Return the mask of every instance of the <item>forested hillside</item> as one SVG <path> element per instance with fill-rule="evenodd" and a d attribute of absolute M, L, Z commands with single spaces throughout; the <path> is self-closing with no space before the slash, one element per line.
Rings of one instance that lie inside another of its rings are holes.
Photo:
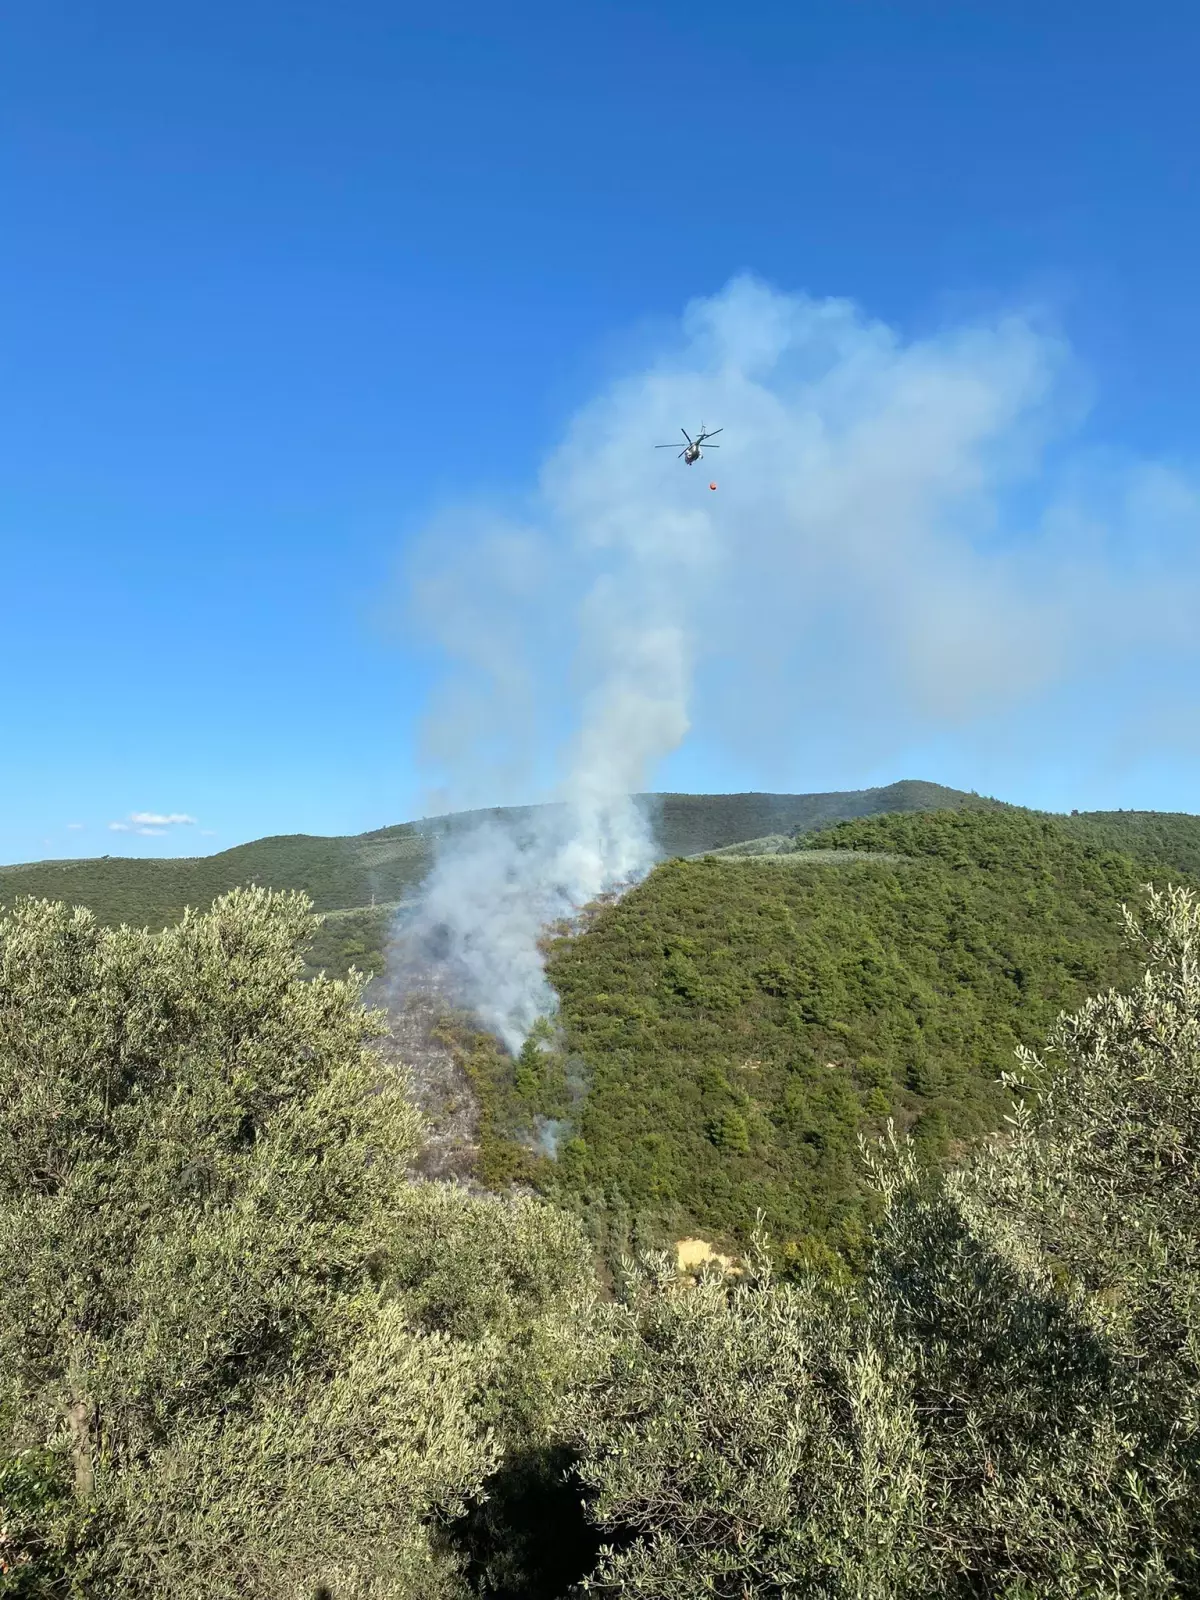
<path fill-rule="evenodd" d="M 696 1227 L 732 1244 L 745 1241 L 761 1208 L 773 1235 L 803 1252 L 825 1237 L 852 1247 L 860 1228 L 859 1133 L 880 1133 L 889 1117 L 911 1131 L 929 1160 L 960 1152 L 964 1141 L 999 1124 L 1009 1103 L 997 1080 L 1019 1045 L 1040 1042 L 1061 1010 L 1133 973 L 1122 939 L 1120 903 L 1140 900 L 1143 883 L 1183 875 L 1082 836 L 1063 821 L 1013 809 L 974 809 L 850 820 L 799 839 L 794 853 L 761 859 L 711 857 L 666 863 L 623 900 L 599 913 L 587 933 L 555 943 L 548 968 L 561 999 L 561 1040 L 554 1051 L 527 1050 L 516 1071 L 486 1045 L 477 1049 L 473 1067 L 489 1098 L 493 1129 L 513 1132 L 535 1112 L 563 1123 L 557 1163 L 522 1155 L 522 1172 L 593 1217 L 596 1230 L 659 1239 Z M 484 1151 L 497 1175 L 513 1173 L 501 1139 Z"/>
<path fill-rule="evenodd" d="M 1117 812 L 1073 812 L 1062 821 L 1077 837 L 1161 862 L 1194 878 L 1200 877 L 1200 816 L 1184 813 L 1168 813 L 1121 811 Z"/>
<path fill-rule="evenodd" d="M 12 904 L 20 895 L 53 898 L 88 906 L 104 925 L 161 928 L 177 921 L 187 906 L 205 910 L 218 895 L 249 885 L 305 892 L 320 912 L 397 901 L 420 881 L 429 864 L 429 843 L 418 824 L 403 824 L 359 836 L 322 838 L 298 835 L 265 838 L 204 857 L 153 859 L 100 857 L 0 867 L 0 903 Z"/>
<path fill-rule="evenodd" d="M 1146 813 L 1090 813 L 1048 817 L 934 785 L 908 781 L 882 789 L 821 795 L 650 796 L 666 861 L 647 882 L 551 951 L 550 975 L 561 996 L 561 1032 L 533 1043 L 516 1065 L 490 1041 L 458 1032 L 480 1107 L 479 1173 L 494 1186 L 530 1181 L 588 1214 L 611 1257 L 633 1238 L 661 1239 L 692 1227 L 740 1245 L 761 1208 L 778 1240 L 801 1252 L 828 1238 L 852 1250 L 861 1228 L 857 1139 L 894 1117 L 930 1160 L 941 1160 L 1002 1117 L 1007 1102 L 996 1081 L 1018 1043 L 1039 1039 L 1058 1013 L 1092 989 L 1129 976 L 1119 939 L 1118 905 L 1148 880 L 1200 881 L 1200 817 Z M 337 840 L 286 836 L 187 861 L 94 860 L 0 869 L 0 902 L 31 892 L 93 907 L 103 923 L 161 926 L 241 881 L 306 891 L 324 916 L 308 947 L 306 971 L 382 970 L 393 911 L 427 871 L 434 833 L 472 825 L 477 812 Z M 772 834 L 768 858 L 702 855 Z"/>
<path fill-rule="evenodd" d="M 817 828 L 840 820 L 891 812 L 999 807 L 999 802 L 920 780 L 904 780 L 888 786 L 857 791 L 798 795 L 776 794 L 695 795 L 669 794 L 644 797 L 650 807 L 663 857 L 689 856 L 775 833 Z"/>
<path fill-rule="evenodd" d="M 26 896 L 59 899 L 91 909 L 103 925 L 161 928 L 178 921 L 186 907 L 205 910 L 217 896 L 247 885 L 302 892 L 329 918 L 310 951 L 310 970 L 326 969 L 343 974 L 351 963 L 378 971 L 383 965 L 389 923 L 398 904 L 415 893 L 432 863 L 436 839 L 469 829 L 483 820 L 521 825 L 543 807 L 520 807 L 456 813 L 388 827 L 355 836 L 282 835 L 261 839 L 207 856 L 159 859 L 101 857 L 0 866 L 0 907 Z M 819 794 L 643 795 L 638 798 L 652 820 L 660 856 L 690 855 L 776 831 L 815 827 L 829 821 L 886 811 L 993 804 L 962 792 L 919 781 L 904 781 L 885 788 Z"/>
<path fill-rule="evenodd" d="M 363 1011 L 362 982 L 303 977 L 312 920 L 302 897 L 245 889 L 159 936 L 30 899 L 0 921 L 0 1593 L 13 1600 L 1194 1600 L 1200 1594 L 1200 908 L 1186 890 L 1151 896 L 1117 948 L 1104 896 L 1134 883 L 1142 866 L 1018 812 L 848 823 L 788 856 L 672 863 L 553 955 L 568 1030 L 579 1047 L 615 1063 L 576 1111 L 584 1135 L 538 1175 L 566 1208 L 531 1195 L 423 1181 L 413 1077 L 374 1048 L 385 1018 Z M 743 1238 L 744 1262 L 693 1277 L 666 1255 L 641 1257 L 605 1279 L 572 1212 L 595 1224 L 601 1178 L 608 1244 L 648 1169 L 660 1220 L 760 1181 L 764 1127 L 802 1132 L 792 1153 L 802 1161 L 878 1113 L 836 1099 L 872 1046 L 899 1104 L 907 1092 L 968 1116 L 973 1047 L 1004 1022 L 1013 1038 L 1093 970 L 1145 968 L 1125 992 L 1087 998 L 1019 1068 L 1029 1092 L 1000 1140 L 976 1142 L 931 1183 L 922 1146 L 882 1140 L 865 1153 L 860 1228 L 842 1227 L 850 1272 L 813 1237 Z M 578 1057 L 524 1050 L 508 1097 L 570 1103 Z M 903 1089 L 898 1062 L 948 1074 L 944 1082 Z"/>

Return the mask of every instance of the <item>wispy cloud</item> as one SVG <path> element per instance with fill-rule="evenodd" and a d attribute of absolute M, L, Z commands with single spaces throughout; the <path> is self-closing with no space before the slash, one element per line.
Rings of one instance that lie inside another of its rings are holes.
<path fill-rule="evenodd" d="M 113 832 L 130 833 L 146 837 L 163 837 L 174 826 L 193 826 L 197 819 L 186 813 L 162 813 L 146 811 L 130 812 L 126 819 L 109 822 L 108 827 Z"/>
<path fill-rule="evenodd" d="M 68 830 L 73 831 L 81 830 L 86 826 L 81 822 L 71 822 L 67 824 Z"/>

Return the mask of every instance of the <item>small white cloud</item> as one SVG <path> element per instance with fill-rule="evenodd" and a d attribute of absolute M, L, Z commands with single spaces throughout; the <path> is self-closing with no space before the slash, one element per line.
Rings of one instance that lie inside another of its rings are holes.
<path fill-rule="evenodd" d="M 157 837 L 162 836 L 169 828 L 179 825 L 193 825 L 197 822 L 193 816 L 183 813 L 173 813 L 167 814 L 145 811 L 131 812 L 126 820 L 109 822 L 108 826 L 110 830 L 120 832 L 131 832 L 144 836 Z M 71 826 L 83 826 L 78 823 Z"/>
<path fill-rule="evenodd" d="M 208 828 L 199 830 L 202 836 L 213 837 L 217 836 L 217 830 Z"/>
<path fill-rule="evenodd" d="M 85 824 L 78 822 L 71 822 L 67 824 L 68 830 L 74 831 L 84 829 Z"/>

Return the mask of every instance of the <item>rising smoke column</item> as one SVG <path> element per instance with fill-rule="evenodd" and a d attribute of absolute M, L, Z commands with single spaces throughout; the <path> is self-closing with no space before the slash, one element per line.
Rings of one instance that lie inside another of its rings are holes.
<path fill-rule="evenodd" d="M 511 823 L 486 818 L 438 838 L 435 863 L 418 903 L 400 922 L 401 959 L 416 967 L 435 967 L 448 989 L 512 1050 L 518 1049 L 535 1021 L 554 1010 L 554 996 L 546 982 L 539 940 L 547 925 L 571 919 L 591 900 L 640 880 L 657 859 L 652 822 L 632 797 L 647 788 L 661 761 L 681 744 L 689 728 L 688 702 L 697 640 L 695 603 L 718 545 L 713 510 L 697 500 L 703 484 L 662 471 L 636 419 L 617 395 L 584 414 L 544 474 L 539 508 L 548 533 L 515 537 L 505 531 L 488 547 L 514 558 L 500 574 L 502 587 L 515 564 L 526 578 L 538 565 L 535 546 L 556 580 L 530 603 L 528 593 L 522 630 L 513 630 L 511 613 L 494 620 L 477 594 L 459 602 L 475 626 L 464 651 L 458 618 L 451 619 L 461 655 L 470 654 L 482 667 L 475 684 L 495 715 L 497 684 L 534 680 L 550 699 L 568 679 L 568 731 L 559 743 L 554 803 Z M 518 637 L 542 644 L 542 655 L 525 673 L 513 667 Z M 436 593 L 464 594 L 442 579 Z M 475 751 L 459 753 L 468 769 Z"/>
<path fill-rule="evenodd" d="M 989 782 L 993 768 L 1077 738 L 1074 695 L 1139 655 L 1150 656 L 1169 702 L 1180 664 L 1196 670 L 1200 497 L 1190 480 L 1151 462 L 1100 479 L 1086 456 L 1046 471 L 1046 450 L 1081 420 L 1065 345 L 1027 318 L 1009 315 L 908 340 L 841 299 L 818 301 L 741 279 L 687 309 L 676 335 L 637 371 L 609 388 L 575 418 L 518 527 L 477 507 L 438 517 L 429 542 L 442 567 L 422 581 L 420 611 L 451 671 L 430 727 L 443 787 L 437 810 L 543 795 L 560 803 L 508 828 L 489 821 L 444 835 L 421 902 L 405 919 L 402 941 L 412 958 L 436 965 L 455 991 L 512 1048 L 552 1006 L 537 945 L 542 928 L 645 872 L 654 857 L 651 828 L 628 796 L 647 788 L 693 724 L 783 787 L 888 782 L 905 752 L 930 750 L 952 731 L 961 768 L 935 774 L 968 788 Z M 706 468 L 686 469 L 651 446 L 701 422 L 723 427 L 719 494 L 708 494 Z"/>
<path fill-rule="evenodd" d="M 436 860 L 417 907 L 401 924 L 401 939 L 416 969 L 434 967 L 450 995 L 471 1011 L 516 1054 L 536 1021 L 554 1010 L 554 998 L 544 974 L 539 941 L 545 927 L 571 917 L 595 897 L 640 878 L 654 862 L 654 848 L 647 820 L 627 796 L 588 802 L 567 802 L 529 826 L 488 820 L 439 840 Z"/>
<path fill-rule="evenodd" d="M 645 787 L 654 766 L 686 736 L 691 645 L 685 629 L 650 613 L 637 620 L 613 610 L 619 591 L 604 583 L 593 590 L 584 609 L 600 679 L 584 704 L 582 725 L 567 751 L 568 768 L 553 804 L 513 821 L 484 818 L 464 830 L 450 830 L 436 841 L 436 860 L 417 905 L 400 923 L 400 942 L 410 969 L 435 968 L 449 992 L 516 1053 L 536 1021 L 554 1010 L 554 996 L 545 978 L 539 940 L 549 925 L 573 918 L 590 901 L 640 880 L 657 858 L 651 819 L 632 797 Z"/>

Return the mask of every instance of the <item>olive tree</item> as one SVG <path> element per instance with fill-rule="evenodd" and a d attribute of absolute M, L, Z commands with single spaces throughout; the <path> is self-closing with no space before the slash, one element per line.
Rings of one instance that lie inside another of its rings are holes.
<path fill-rule="evenodd" d="M 587 1259 L 577 1227 L 531 1199 L 511 1204 L 412 1182 L 408 1169 L 422 1132 L 402 1076 L 371 1049 L 384 1018 L 362 1007 L 362 979 L 302 981 L 303 955 L 315 922 L 303 896 L 241 889 L 161 933 L 101 929 L 88 912 L 49 902 L 22 902 L 0 926 L 0 1550 L 0 1591 L 192 1597 L 338 1595 L 402 1600 L 462 1593 L 458 1568 L 437 1530 L 476 1494 L 514 1436 L 538 1436 L 571 1372 L 587 1297 Z"/>

